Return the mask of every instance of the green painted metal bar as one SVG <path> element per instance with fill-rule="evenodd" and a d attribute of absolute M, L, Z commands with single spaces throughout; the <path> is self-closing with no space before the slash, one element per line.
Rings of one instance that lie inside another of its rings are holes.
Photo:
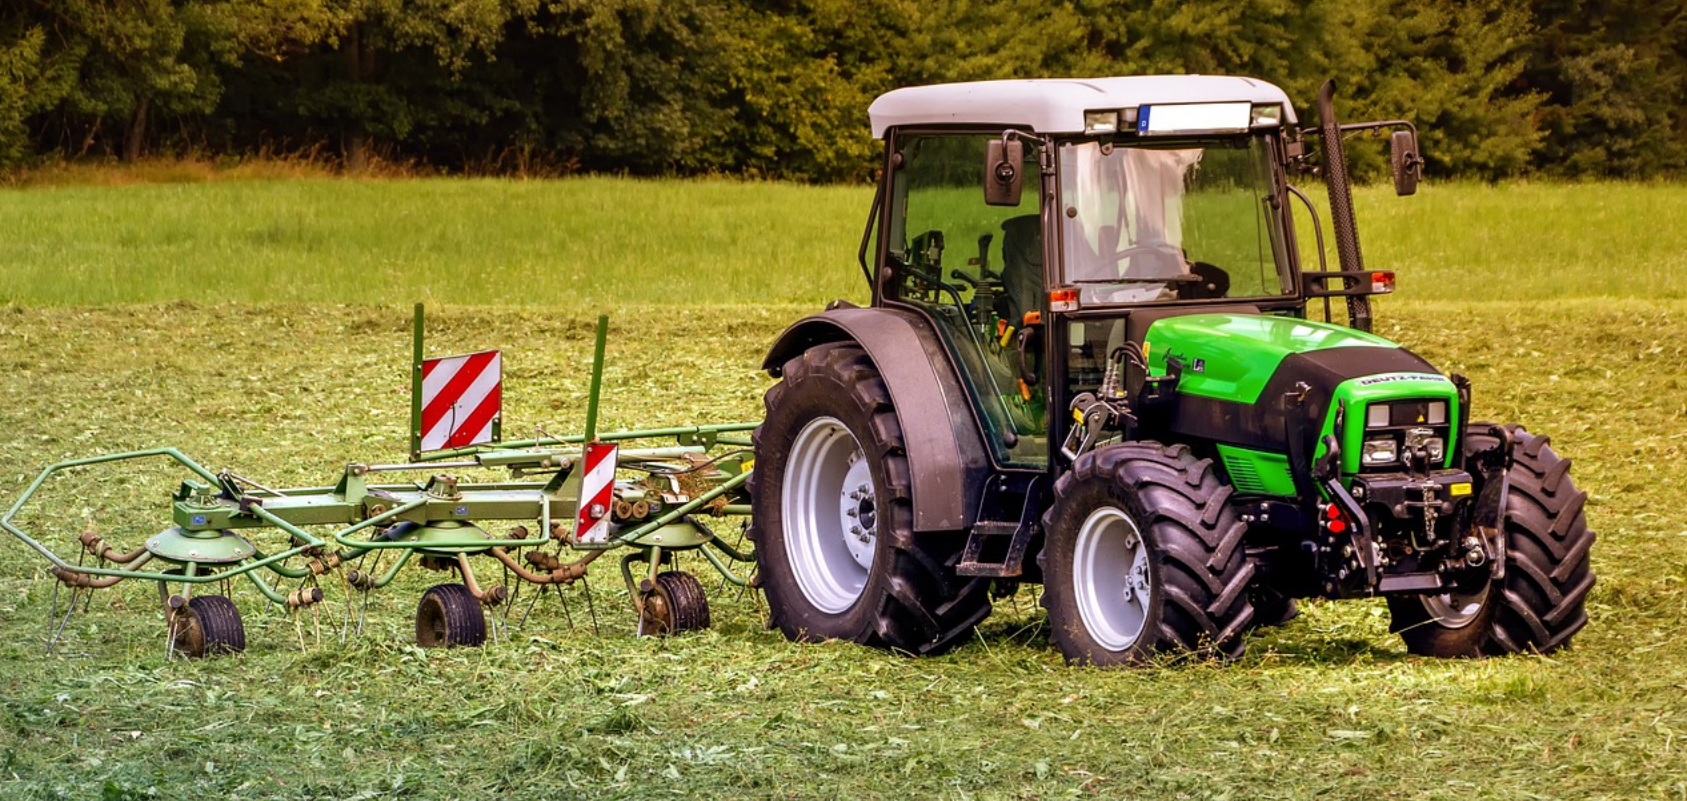
<path fill-rule="evenodd" d="M 281 564 L 269 565 L 269 570 L 284 577 L 292 579 L 303 579 L 312 572 L 307 568 L 291 568 Z M 254 558 L 259 559 L 267 558 L 261 550 L 255 551 Z"/>
<path fill-rule="evenodd" d="M 602 376 L 605 358 L 608 318 L 607 314 L 600 314 L 597 324 L 594 352 L 594 358 L 589 391 L 586 421 L 583 441 L 590 442 L 596 440 L 598 415 Z"/>
<path fill-rule="evenodd" d="M 76 572 L 95 574 L 91 569 L 72 565 L 26 533 L 12 522 L 15 517 L 51 475 L 60 471 L 84 466 L 160 456 L 166 456 L 214 484 L 218 482 L 217 476 L 175 449 L 167 447 L 63 461 L 50 465 L 40 473 L 0 520 L 0 526 L 47 559 L 57 567 Z M 133 571 L 120 571 L 96 574 L 129 576 Z"/>
<path fill-rule="evenodd" d="M 709 543 L 733 560 L 739 562 L 743 562 L 747 563 L 756 561 L 753 553 L 745 553 L 728 544 L 717 536 L 709 540 Z"/>
<path fill-rule="evenodd" d="M 723 563 L 719 557 L 707 547 L 697 548 L 702 555 L 716 570 L 725 580 L 737 586 L 748 586 L 748 580 L 737 576 L 727 564 Z M 711 541 L 711 544 L 718 544 L 718 541 Z"/>
<path fill-rule="evenodd" d="M 401 552 L 399 556 L 385 574 L 376 580 L 372 586 L 373 589 L 383 588 L 392 582 L 396 577 L 400 570 L 410 559 L 414 555 L 415 551 L 411 550 L 406 550 Z"/>
<path fill-rule="evenodd" d="M 250 580 L 268 600 L 279 605 L 287 605 L 287 598 L 275 590 L 258 577 L 256 573 L 247 573 L 246 575 Z"/>
<path fill-rule="evenodd" d="M 119 569 L 78 566 L 63 563 L 48 552 L 49 559 L 69 571 L 81 574 L 101 576 L 114 576 L 144 580 L 165 581 L 189 584 L 208 584 L 239 576 L 263 568 L 270 568 L 273 564 L 303 553 L 312 546 L 302 545 L 274 555 L 241 564 L 220 572 L 191 576 Z M 194 567 L 193 563 L 188 563 L 188 567 Z"/>
<path fill-rule="evenodd" d="M 748 516 L 752 514 L 752 506 L 745 504 L 728 504 L 722 508 L 722 514 L 730 516 Z"/>
<path fill-rule="evenodd" d="M 391 519 L 429 503 L 431 499 L 421 498 L 365 520 L 333 535 L 333 539 L 341 545 L 362 551 L 390 549 L 403 550 L 427 548 L 458 548 L 462 547 L 477 548 L 494 546 L 523 547 L 542 545 L 550 542 L 548 532 L 541 531 L 536 536 L 522 539 L 490 539 L 432 540 L 425 542 L 394 541 L 390 542 L 356 541 L 349 539 L 352 534 Z M 544 499 L 539 502 L 547 506 L 550 500 Z"/>
<path fill-rule="evenodd" d="M 420 459 L 422 434 L 421 427 L 422 410 L 424 345 L 424 307 L 422 303 L 415 303 L 413 315 L 413 334 L 411 390 L 410 452 L 412 461 Z"/>
<path fill-rule="evenodd" d="M 739 423 L 632 430 L 600 434 L 596 437 L 597 441 L 608 442 L 674 437 L 703 437 L 730 432 L 751 431 L 759 426 L 760 422 Z M 471 456 L 479 453 L 499 450 L 577 444 L 587 441 L 585 435 L 568 435 L 560 437 L 549 437 L 505 442 L 495 446 L 479 445 L 432 452 L 423 455 L 417 460 L 423 462 Z"/>
<path fill-rule="evenodd" d="M 429 504 L 429 498 L 423 497 L 395 507 L 385 512 L 366 519 L 332 535 L 332 539 L 339 544 L 346 547 L 359 550 L 368 550 L 377 543 L 351 541 L 348 537 L 352 534 L 395 518 L 405 513 Z"/>
<path fill-rule="evenodd" d="M 248 507 L 248 511 L 255 516 L 278 527 L 292 536 L 314 547 L 320 547 L 328 544 L 323 540 L 316 537 L 257 504 L 253 504 Z"/>
<path fill-rule="evenodd" d="M 605 546 L 625 545 L 662 526 L 667 525 L 695 511 L 714 499 L 745 483 L 753 472 L 747 471 L 734 477 L 655 519 L 639 526 L 609 541 Z"/>

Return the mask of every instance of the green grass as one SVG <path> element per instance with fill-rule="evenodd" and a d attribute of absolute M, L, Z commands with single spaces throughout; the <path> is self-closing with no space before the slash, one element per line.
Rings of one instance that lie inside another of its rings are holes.
<path fill-rule="evenodd" d="M 196 301 L 496 304 L 580 308 L 626 303 L 820 302 L 861 291 L 861 271 L 851 266 L 872 191 L 863 189 L 713 181 L 669 182 L 583 178 L 560 181 L 461 180 L 373 181 L 325 180 L 41 188 L 0 190 L 0 303 L 79 305 L 192 299 Z"/>
<path fill-rule="evenodd" d="M 665 304 L 821 303 L 836 297 L 862 299 L 865 287 L 854 257 L 872 190 L 862 187 L 813 187 L 768 183 L 581 178 L 556 181 L 463 180 L 359 181 L 329 179 L 0 189 L 0 304 L 73 305 L 190 300 L 201 302 L 405 303 L 410 301 L 582 308 L 630 303 Z M 1687 230 L 1672 211 L 1687 205 L 1687 185 L 1426 185 L 1415 198 L 1399 199 L 1380 186 L 1358 192 L 1361 233 L 1370 266 L 1398 270 L 1403 292 L 1422 300 L 1606 297 L 1687 298 Z"/>
<path fill-rule="evenodd" d="M 1618 243 L 1626 227 L 1675 238 L 1663 209 L 1676 188 L 1447 187 L 1397 205 L 1493 212 L 1507 191 L 1533 201 L 1605 192 L 1631 213 L 1595 229 L 1547 211 L 1518 223 L 1539 236 L 1491 231 L 1479 249 L 1471 221 L 1442 219 L 1435 247 L 1466 252 L 1472 280 L 1523 300 L 1472 303 L 1402 267 L 1402 293 L 1382 307 L 1378 331 L 1475 380 L 1477 413 L 1549 433 L 1590 495 L 1589 517 L 1598 534 L 1590 624 L 1571 649 L 1549 656 L 1443 662 L 1406 656 L 1378 602 L 1310 603 L 1299 620 L 1252 638 L 1243 661 L 1104 673 L 1061 666 L 1030 588 L 1001 603 L 974 640 L 947 657 L 914 660 L 843 645 L 796 646 L 765 629 L 756 599 L 710 590 L 716 629 L 667 641 L 635 640 L 613 568 L 593 572 L 600 633 L 593 634 L 580 590 L 569 593 L 574 629 L 551 599 L 508 642 L 469 652 L 422 652 L 406 644 L 416 596 L 439 577 L 416 568 L 372 600 L 365 636 L 342 647 L 334 633 L 345 591 L 329 584 L 319 646 L 313 620 L 269 612 L 249 588 L 237 589 L 251 645 L 245 656 L 192 663 L 162 659 L 163 622 L 150 587 L 119 585 L 72 619 L 59 655 L 43 656 L 40 635 L 53 589 L 39 562 L 10 540 L 0 541 L 0 798 L 654 798 L 1122 798 L 1681 799 L 1687 796 L 1687 520 L 1680 485 L 1687 468 L 1687 301 L 1635 280 L 1660 253 L 1641 241 L 1594 262 L 1574 262 L 1584 239 Z M 113 273 L 113 297 L 139 286 L 146 304 L 86 306 L 107 296 L 20 294 L 16 253 L 149 254 L 122 237 L 162 236 L 130 218 L 148 187 L 3 192 L 7 290 L 18 304 L 0 310 L 0 498 L 13 498 L 42 464 L 72 456 L 164 444 L 270 484 L 322 485 L 348 460 L 390 460 L 404 449 L 409 292 L 398 281 L 366 294 L 340 271 L 403 239 L 343 205 L 328 214 L 322 196 L 362 194 L 376 218 L 405 208 L 434 227 L 469 231 L 458 209 L 496 206 L 502 193 L 534 200 L 528 224 L 551 216 L 537 207 L 583 185 L 668 210 L 666 227 L 705 236 L 703 218 L 758 206 L 757 231 L 836 228 L 803 240 L 810 266 L 766 269 L 779 301 L 748 305 L 692 275 L 695 294 L 613 296 L 614 281 L 587 277 L 584 304 L 548 276 L 555 298 L 523 295 L 505 268 L 460 286 L 500 305 L 434 310 L 430 344 L 440 352 L 496 345 L 506 348 L 508 431 L 578 429 L 597 309 L 613 312 L 605 426 L 753 419 L 768 379 L 754 370 L 769 339 L 819 298 L 857 285 L 851 253 L 864 192 L 737 184 L 654 184 L 596 180 L 547 184 L 481 182 L 225 184 L 223 202 L 309 218 L 324 227 L 316 249 L 257 248 L 270 275 L 259 285 L 226 280 L 204 295 L 145 273 Z M 56 481 L 26 521 L 62 549 L 90 523 L 123 545 L 166 526 L 171 472 L 155 466 Z M 1386 199 L 1369 193 L 1361 201 L 1372 259 L 1426 248 L 1431 233 L 1379 212 Z M 457 258 L 522 247 L 504 215 L 479 210 L 484 232 L 452 239 Z M 545 270 L 571 269 L 561 236 L 540 232 Z M 233 262 L 242 250 L 228 217 L 177 232 L 215 231 Z M 381 304 L 294 303 L 303 284 L 337 288 L 327 298 Z M 1579 298 L 1557 279 L 1575 268 L 1604 290 Z M 736 197 L 737 206 L 694 207 L 713 197 Z M 683 235 L 653 239 L 695 253 Z M 108 225 L 72 220 L 79 208 Z M 647 274 L 685 270 L 675 259 Z"/>

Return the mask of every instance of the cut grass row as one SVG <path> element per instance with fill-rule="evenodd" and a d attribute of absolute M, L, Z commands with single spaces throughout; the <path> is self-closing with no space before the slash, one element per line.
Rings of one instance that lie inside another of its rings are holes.
<path fill-rule="evenodd" d="M 581 592 L 571 591 L 572 630 L 552 599 L 510 641 L 477 651 L 423 652 L 406 645 L 416 596 L 440 578 L 415 569 L 373 601 L 364 638 L 298 649 L 314 623 L 265 612 L 250 589 L 236 591 L 249 619 L 250 652 L 234 659 L 166 663 L 152 588 L 126 585 L 95 597 L 90 613 L 73 618 L 61 656 L 44 657 L 38 640 L 52 592 L 36 558 L 0 540 L 0 797 L 518 798 L 542 797 L 989 798 L 1680 798 L 1687 794 L 1687 521 L 1679 486 L 1687 455 L 1687 302 L 1561 300 L 1519 303 L 1392 302 L 1378 330 L 1476 382 L 1478 416 L 1526 423 L 1573 459 L 1598 534 L 1590 624 L 1572 649 L 1553 656 L 1446 662 L 1407 657 L 1377 603 L 1309 604 L 1301 620 L 1254 638 L 1237 665 L 1182 665 L 1109 673 L 1062 667 L 1030 588 L 1001 603 L 973 641 L 945 658 L 914 660 L 841 645 L 797 646 L 764 629 L 756 602 L 710 589 L 717 630 L 662 642 L 634 639 L 613 570 L 599 570 L 593 596 L 605 631 L 593 635 Z M 0 497 L 12 498 L 43 462 L 163 443 L 274 485 L 322 485 L 348 460 L 388 460 L 402 452 L 409 312 L 404 305 L 180 304 L 117 307 L 0 309 Z M 606 426 L 753 419 L 767 378 L 754 370 L 765 344 L 804 306 L 616 306 L 606 385 Z M 576 430 L 582 418 L 593 309 L 451 308 L 433 313 L 432 345 L 441 352 L 497 345 L 506 347 L 508 429 Z M 91 521 L 124 546 L 167 525 L 164 471 L 126 470 L 64 481 L 28 519 L 62 549 Z M 334 601 L 322 608 L 324 626 L 341 618 Z"/>
<path fill-rule="evenodd" d="M 0 304 L 75 305 L 191 300 L 196 302 L 437 303 L 582 309 L 623 305 L 818 304 L 837 297 L 861 300 L 865 287 L 854 256 L 872 193 L 867 187 L 817 187 L 767 183 L 580 178 L 554 181 L 466 180 L 301 180 L 0 189 Z M 1417 197 L 1400 199 L 1381 187 L 1361 189 L 1356 199 L 1369 266 L 1399 271 L 1402 291 L 1419 300 L 1687 297 L 1687 230 L 1674 218 L 1687 201 L 1687 186 L 1612 184 L 1426 185 Z"/>

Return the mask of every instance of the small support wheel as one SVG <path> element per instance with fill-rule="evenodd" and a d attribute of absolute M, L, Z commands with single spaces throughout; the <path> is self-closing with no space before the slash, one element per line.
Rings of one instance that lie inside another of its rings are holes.
<path fill-rule="evenodd" d="M 657 574 L 653 588 L 644 594 L 640 612 L 640 632 L 648 636 L 663 636 L 676 633 L 707 629 L 710 625 L 710 614 L 706 596 L 700 583 L 692 574 L 682 571 L 668 571 Z"/>
<path fill-rule="evenodd" d="M 192 597 L 185 606 L 170 613 L 170 633 L 175 651 L 190 658 L 199 658 L 244 652 L 245 640 L 242 618 L 235 604 L 226 596 L 208 595 Z"/>
<path fill-rule="evenodd" d="M 416 640 L 418 645 L 424 648 L 466 646 L 477 647 L 484 644 L 486 637 L 486 621 L 481 603 L 463 583 L 437 585 L 428 589 L 423 595 L 416 614 Z"/>

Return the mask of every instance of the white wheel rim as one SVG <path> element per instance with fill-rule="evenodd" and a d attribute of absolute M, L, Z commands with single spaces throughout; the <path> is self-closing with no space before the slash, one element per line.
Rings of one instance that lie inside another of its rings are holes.
<path fill-rule="evenodd" d="M 1110 651 L 1123 651 L 1135 645 L 1143 631 L 1153 590 L 1147 550 L 1135 522 L 1119 508 L 1108 506 L 1093 511 L 1084 521 L 1077 535 L 1074 558 L 1074 590 L 1079 613 L 1086 630 L 1097 644 Z"/>
<path fill-rule="evenodd" d="M 826 614 L 838 614 L 853 605 L 863 593 L 876 548 L 877 508 L 875 490 L 868 461 L 855 436 L 836 418 L 823 417 L 811 421 L 798 434 L 789 453 L 781 505 L 787 560 L 800 590 L 811 604 Z"/>
<path fill-rule="evenodd" d="M 1422 602 L 1427 612 L 1438 620 L 1439 625 L 1446 628 L 1457 629 L 1468 625 L 1477 618 L 1487 600 L 1490 585 L 1485 581 L 1478 589 L 1468 592 L 1462 592 L 1455 590 L 1439 595 L 1427 595 L 1422 597 Z"/>

